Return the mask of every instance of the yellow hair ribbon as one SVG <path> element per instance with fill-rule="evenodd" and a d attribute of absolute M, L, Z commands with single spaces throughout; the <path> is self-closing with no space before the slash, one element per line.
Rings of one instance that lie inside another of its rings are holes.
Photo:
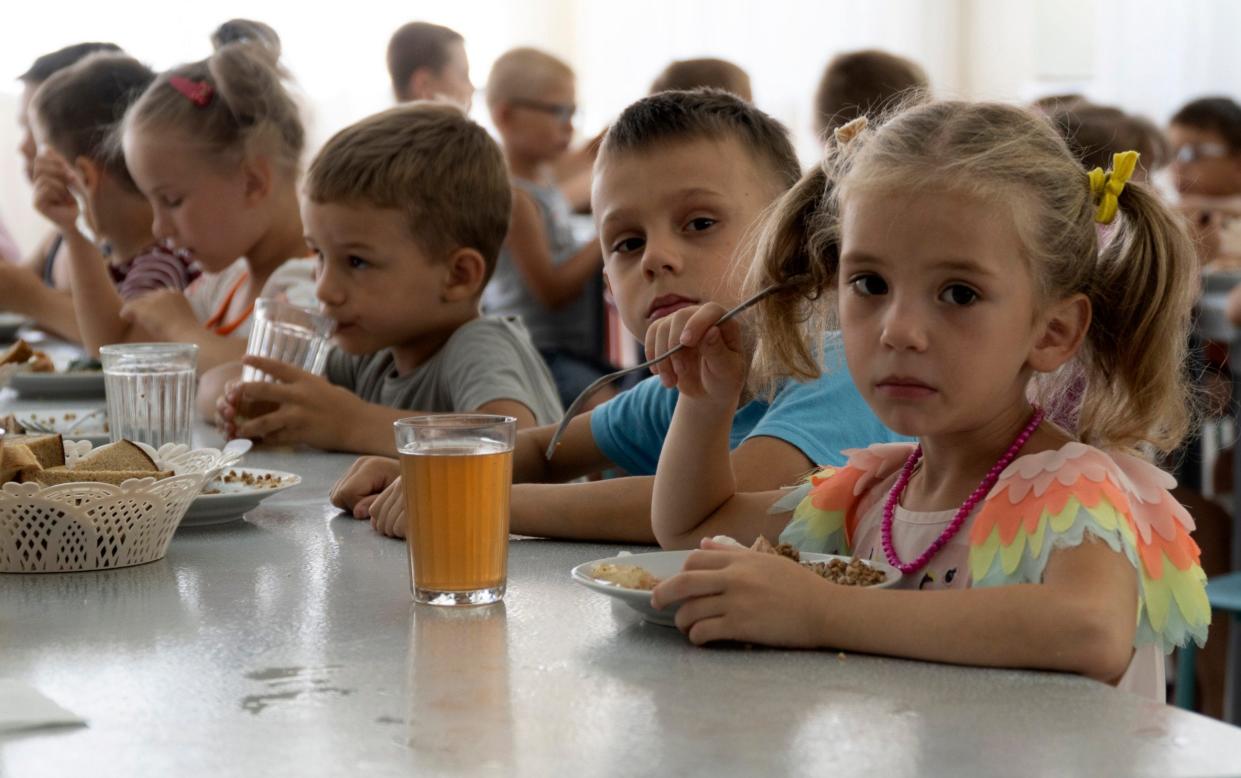
<path fill-rule="evenodd" d="M 1114 154 L 1111 169 L 1105 173 L 1101 168 L 1096 168 L 1088 173 L 1092 198 L 1096 205 L 1095 222 L 1109 224 L 1113 221 L 1118 210 L 1118 198 L 1134 172 L 1139 158 L 1138 152 L 1132 150 Z"/>

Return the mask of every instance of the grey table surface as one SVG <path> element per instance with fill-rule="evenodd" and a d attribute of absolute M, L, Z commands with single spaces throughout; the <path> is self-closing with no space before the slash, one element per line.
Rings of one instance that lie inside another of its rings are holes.
<path fill-rule="evenodd" d="M 0 776 L 155 775 L 500 775 L 797 774 L 862 775 L 1118 775 L 1199 776 L 1241 774 L 1241 729 L 1067 675 L 977 669 L 863 656 L 739 647 L 695 648 L 673 629 L 647 624 L 623 606 L 571 582 L 571 566 L 616 553 L 616 547 L 515 538 L 511 545 L 509 589 L 503 605 L 449 610 L 411 604 L 405 546 L 330 508 L 325 494 L 352 457 L 286 450 L 252 452 L 246 465 L 299 472 L 304 484 L 268 500 L 242 522 L 178 531 L 166 559 L 127 570 L 59 575 L 0 575 L 0 675 L 30 684 L 87 720 L 87 725 L 0 736 Z M 200 443 L 219 444 L 213 434 L 199 429 Z M 0 395 L 0 409 L 16 405 Z"/>

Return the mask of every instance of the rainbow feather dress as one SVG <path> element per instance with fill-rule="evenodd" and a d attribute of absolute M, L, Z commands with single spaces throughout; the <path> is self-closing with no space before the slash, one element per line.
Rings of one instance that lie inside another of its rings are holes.
<path fill-rule="evenodd" d="M 1170 475 L 1142 459 L 1120 453 L 1110 453 L 1073 441 L 1059 449 L 1019 457 L 1005 471 L 962 531 L 968 534 L 968 586 L 994 586 L 1040 582 L 1053 549 L 1077 546 L 1089 535 L 1126 557 L 1138 573 L 1135 649 L 1155 645 L 1162 655 L 1192 639 L 1200 646 L 1205 643 L 1210 616 L 1198 548 L 1190 534 L 1195 525 L 1187 512 L 1168 492 L 1176 483 Z M 794 512 L 780 539 L 807 551 L 850 554 L 864 521 L 874 521 L 888 490 L 875 488 L 895 475 L 913 448 L 907 444 L 884 444 L 844 452 L 849 458 L 844 467 L 823 467 L 773 506 L 771 512 Z"/>

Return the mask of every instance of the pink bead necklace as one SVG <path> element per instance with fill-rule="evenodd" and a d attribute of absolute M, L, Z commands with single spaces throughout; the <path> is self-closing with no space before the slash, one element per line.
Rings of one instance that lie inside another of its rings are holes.
<path fill-rule="evenodd" d="M 911 574 L 921 569 L 957 534 L 976 505 L 989 493 L 1001 474 L 1016 457 L 1018 453 L 1044 419 L 1044 410 L 1035 406 L 1030 420 L 1007 450 L 990 470 L 978 486 L 956 512 L 952 521 L 926 551 L 914 561 L 906 563 L 901 560 L 894 547 L 892 539 L 892 530 L 896 507 L 912 475 L 915 466 L 922 456 L 922 446 L 917 446 L 907 459 L 885 502 L 881 530 L 882 545 L 888 562 L 905 574 Z"/>

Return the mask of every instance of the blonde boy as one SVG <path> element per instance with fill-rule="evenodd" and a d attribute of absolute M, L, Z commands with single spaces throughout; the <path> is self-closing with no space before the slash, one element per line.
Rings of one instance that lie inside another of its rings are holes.
<path fill-rule="evenodd" d="M 379 454 L 394 454 L 392 421 L 415 413 L 478 412 L 516 416 L 519 428 L 554 422 L 561 410 L 547 371 L 519 321 L 479 315 L 479 300 L 507 230 L 510 202 L 508 181 L 500 151 L 484 130 L 448 104 L 414 103 L 374 115 L 338 133 L 324 147 L 309 169 L 303 215 L 308 241 L 319 262 L 317 293 L 325 312 L 336 320 L 335 348 L 328 358 L 325 379 L 273 360 L 248 357 L 243 361 L 268 373 L 281 383 L 231 383 L 216 405 L 219 422 L 230 436 L 310 444 L 321 448 Z M 244 421 L 236 410 L 244 402 L 277 404 L 276 410 Z"/>
<path fill-rule="evenodd" d="M 520 316 L 550 369 L 563 402 L 567 404 L 593 380 L 614 368 L 604 362 L 604 315 L 600 249 L 596 240 L 580 245 L 573 234 L 569 204 L 552 178 L 550 166 L 564 155 L 573 137 L 573 117 L 576 111 L 574 74 L 567 64 L 550 54 L 531 48 L 518 48 L 505 53 L 493 65 L 486 87 L 486 98 L 513 180 L 513 220 L 492 281 L 483 300 L 487 311 Z M 605 391 L 596 401 L 605 400 L 613 392 Z"/>
<path fill-rule="evenodd" d="M 655 94 L 628 107 L 608 131 L 596 163 L 593 202 L 610 288 L 628 330 L 641 339 L 654 321 L 687 307 L 713 300 L 728 308 L 739 300 L 741 281 L 747 266 L 746 237 L 765 209 L 799 178 L 800 168 L 784 127 L 751 105 L 718 89 Z M 515 453 L 511 527 L 517 533 L 572 538 L 654 543 L 649 519 L 653 475 L 678 395 L 652 377 L 590 412 L 574 418 L 552 461 L 543 456 L 554 429 L 550 425 L 520 433 Z M 842 463 L 841 449 L 894 438 L 869 411 L 836 357 L 831 368 L 816 382 L 784 385 L 770 401 L 750 400 L 737 409 L 731 434 L 732 462 L 738 481 L 773 488 L 793 482 L 815 463 Z M 334 489 L 332 501 L 389 534 L 403 534 L 399 483 L 380 494 L 398 475 L 395 461 L 363 457 Z M 631 477 L 584 483 L 558 483 L 612 467 L 622 467 Z"/>

